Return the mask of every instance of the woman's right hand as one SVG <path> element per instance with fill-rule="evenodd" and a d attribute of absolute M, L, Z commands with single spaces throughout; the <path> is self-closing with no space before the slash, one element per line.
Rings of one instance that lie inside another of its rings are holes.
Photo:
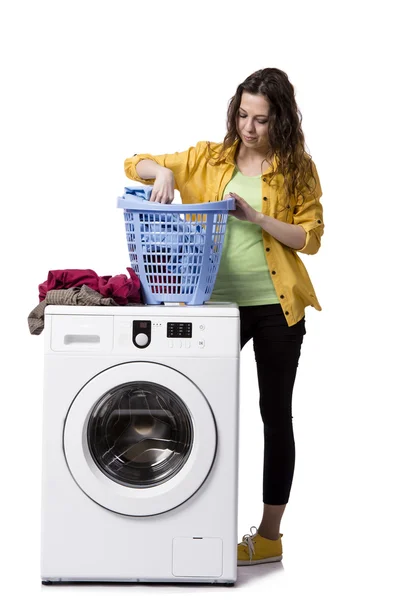
<path fill-rule="evenodd" d="M 150 199 L 150 202 L 158 202 L 164 204 L 169 204 L 173 202 L 174 196 L 175 181 L 173 172 L 169 168 L 162 167 L 156 176 L 152 192 Z"/>

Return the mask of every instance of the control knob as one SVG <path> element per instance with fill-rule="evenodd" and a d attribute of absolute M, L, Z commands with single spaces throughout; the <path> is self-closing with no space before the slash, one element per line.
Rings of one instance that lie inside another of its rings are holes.
<path fill-rule="evenodd" d="M 143 333 L 140 333 L 135 336 L 135 342 L 138 346 L 142 346 L 142 347 L 147 345 L 149 341 L 149 339 L 147 335 Z"/>

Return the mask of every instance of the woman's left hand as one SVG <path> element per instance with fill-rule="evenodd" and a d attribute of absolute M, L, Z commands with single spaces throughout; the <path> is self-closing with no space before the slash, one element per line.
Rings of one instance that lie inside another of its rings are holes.
<path fill-rule="evenodd" d="M 231 197 L 235 198 L 236 202 L 236 210 L 228 210 L 229 214 L 239 219 L 239 220 L 248 221 L 252 223 L 256 223 L 261 213 L 252 208 L 244 199 L 236 194 L 231 192 L 231 193 L 226 195 L 225 198 Z"/>

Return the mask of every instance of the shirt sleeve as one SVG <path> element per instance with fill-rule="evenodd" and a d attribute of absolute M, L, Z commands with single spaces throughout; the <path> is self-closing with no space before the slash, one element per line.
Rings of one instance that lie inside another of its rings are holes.
<path fill-rule="evenodd" d="M 136 154 L 124 161 L 124 168 L 126 176 L 147 185 L 153 185 L 156 179 L 144 179 L 140 178 L 137 172 L 136 167 L 141 160 L 148 159 L 155 161 L 158 164 L 169 169 L 173 172 L 175 181 L 175 189 L 180 191 L 188 179 L 190 173 L 195 167 L 197 157 L 202 146 L 206 142 L 198 142 L 196 146 L 191 147 L 187 150 L 170 154 L 153 155 L 151 154 Z"/>
<path fill-rule="evenodd" d="M 314 181 L 311 177 L 309 182 L 312 192 L 305 187 L 297 194 L 297 203 L 294 210 L 293 219 L 294 224 L 302 226 L 306 233 L 306 240 L 304 246 L 296 251 L 311 255 L 317 253 L 321 245 L 321 238 L 324 232 L 323 209 L 320 199 L 323 193 L 321 187 L 319 177 L 314 162 L 312 162 L 312 166 L 313 174 L 316 180 L 314 189 Z"/>

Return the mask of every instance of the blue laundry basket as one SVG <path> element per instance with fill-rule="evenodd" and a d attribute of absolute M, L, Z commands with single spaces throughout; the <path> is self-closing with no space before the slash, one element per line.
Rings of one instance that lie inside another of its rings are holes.
<path fill-rule="evenodd" d="M 124 209 L 125 228 L 131 265 L 141 282 L 143 298 L 146 304 L 161 304 L 167 302 L 180 302 L 190 305 L 202 305 L 211 296 L 219 266 L 229 210 L 235 210 L 235 199 L 231 198 L 215 202 L 192 204 L 160 204 L 127 194 L 117 199 L 117 206 Z"/>

